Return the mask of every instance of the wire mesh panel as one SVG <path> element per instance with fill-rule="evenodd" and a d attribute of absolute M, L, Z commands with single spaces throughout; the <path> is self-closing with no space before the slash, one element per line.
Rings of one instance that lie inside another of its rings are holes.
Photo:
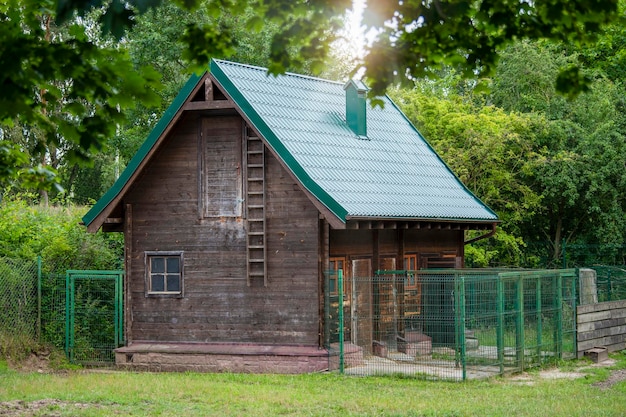
<path fill-rule="evenodd" d="M 0 340 L 7 344 L 11 340 L 23 338 L 31 340 L 36 340 L 38 336 L 38 296 L 37 285 L 38 269 L 37 262 L 28 260 L 5 258 L 0 258 Z"/>
<path fill-rule="evenodd" d="M 100 364 L 114 361 L 114 349 L 120 346 L 122 341 L 122 271 L 67 271 L 67 286 L 68 290 L 67 301 L 66 350 L 70 361 L 85 364 Z"/>
<path fill-rule="evenodd" d="M 41 297 L 40 301 L 41 307 L 41 338 L 43 342 L 51 344 L 59 348 L 64 348 L 65 344 L 66 304 L 66 273 L 42 273 L 41 280 Z"/>
<path fill-rule="evenodd" d="M 626 270 L 624 267 L 604 266 L 596 266 L 592 268 L 596 271 L 597 277 L 597 298 L 598 302 L 621 300 L 626 299 Z"/>
<path fill-rule="evenodd" d="M 345 373 L 359 375 L 388 374 L 398 373 L 431 379 L 465 380 L 518 371 L 562 358 L 575 357 L 575 336 L 576 275 L 574 270 L 500 272 L 495 270 L 435 270 L 429 271 L 381 271 L 374 277 L 350 276 L 344 278 L 342 301 L 327 291 L 327 318 L 326 323 L 328 347 L 342 343 L 345 354 Z M 334 271 L 328 273 L 326 290 L 332 290 Z M 337 320 L 339 308 L 343 308 L 344 317 L 342 321 Z M 344 327 L 343 338 L 338 337 L 342 322 Z M 336 349 L 331 352 L 331 356 L 338 354 Z"/>

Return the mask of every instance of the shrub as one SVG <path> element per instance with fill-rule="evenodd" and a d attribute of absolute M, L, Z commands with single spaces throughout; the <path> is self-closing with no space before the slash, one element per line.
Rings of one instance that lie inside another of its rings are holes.
<path fill-rule="evenodd" d="M 0 257 L 5 257 L 34 260 L 38 256 L 42 257 L 43 270 L 47 272 L 63 272 L 68 269 L 121 269 L 123 260 L 123 236 L 119 233 L 88 233 L 85 227 L 80 224 L 81 218 L 88 208 L 84 206 L 56 206 L 48 207 L 28 205 L 24 200 L 5 200 L 0 205 Z"/>
<path fill-rule="evenodd" d="M 18 199 L 5 199 L 0 205 L 0 357 L 10 357 L 18 360 L 27 356 L 38 348 L 37 336 L 41 335 L 41 340 L 59 347 L 63 347 L 65 318 L 65 271 L 69 269 L 121 269 L 123 265 L 123 238 L 121 234 L 88 233 L 85 227 L 80 224 L 81 218 L 88 208 L 76 206 L 62 206 L 46 207 L 29 205 L 26 201 Z M 39 255 L 42 260 L 42 300 L 37 299 L 37 269 L 36 260 Z M 41 302 L 41 328 L 37 329 L 37 301 Z"/>

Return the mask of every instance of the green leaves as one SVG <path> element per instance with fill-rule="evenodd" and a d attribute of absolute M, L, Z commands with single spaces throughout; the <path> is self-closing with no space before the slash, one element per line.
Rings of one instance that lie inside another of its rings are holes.
<path fill-rule="evenodd" d="M 6 186 L 9 179 L 16 177 L 19 172 L 21 167 L 27 163 L 28 159 L 25 154 L 21 152 L 17 144 L 7 141 L 0 141 L 0 186 Z"/>
<path fill-rule="evenodd" d="M 368 5 L 365 23 L 382 31 L 365 60 L 366 76 L 373 81 L 371 85 L 373 95 L 382 94 L 386 87 L 398 79 L 414 78 L 433 77 L 444 65 L 452 65 L 467 77 L 491 75 L 495 69 L 499 51 L 517 39 L 547 39 L 577 44 L 593 41 L 596 32 L 600 26 L 618 18 L 617 0 L 597 0 L 590 2 L 583 0 L 566 1 L 554 0 L 537 2 L 499 1 L 485 0 L 476 2 L 456 1 L 442 1 L 424 2 L 420 0 L 406 0 L 399 6 L 394 2 L 383 1 Z M 576 76 L 575 71 L 567 70 L 561 74 L 561 80 L 575 82 L 571 83 L 560 82 L 558 89 L 571 95 L 584 90 L 584 79 Z"/>
<path fill-rule="evenodd" d="M 40 10 L 33 2 L 17 2 L 13 6 L 22 11 L 17 15 L 11 6 L 0 19 L 4 21 L 0 28 L 0 65 L 5 69 L 0 76 L 2 91 L 0 98 L 0 127 L 15 123 L 34 134 L 34 145 L 23 148 L 19 159 L 23 165 L 28 152 L 32 158 L 42 161 L 50 157 L 50 162 L 55 163 L 53 152 L 63 149 L 65 161 L 72 162 L 90 160 L 93 154 L 104 149 L 120 124 L 125 121 L 124 112 L 138 102 L 153 103 L 160 99 L 154 91 L 158 86 L 159 75 L 153 70 L 135 69 L 127 54 L 120 49 L 97 46 L 86 34 L 85 26 L 75 23 L 63 30 L 52 25 L 49 16 L 40 16 Z M 55 187 L 53 179 L 56 174 L 54 166 L 38 166 L 20 173 L 19 178 L 23 186 L 45 189 Z M 5 181 L 16 174 L 9 169 L 0 169 Z M 60 2 L 60 7 L 75 7 L 77 3 Z M 40 18 L 47 24 L 43 27 Z"/>
<path fill-rule="evenodd" d="M 561 70 L 557 76 L 556 81 L 556 90 L 562 93 L 571 99 L 575 98 L 582 92 L 587 92 L 590 90 L 591 78 L 582 73 L 580 67 L 571 64 L 570 66 Z"/>
<path fill-rule="evenodd" d="M 230 32 L 226 26 L 222 30 L 211 25 L 205 25 L 200 27 L 193 23 L 188 25 L 181 39 L 188 46 L 183 53 L 183 57 L 189 61 L 196 62 L 199 70 L 204 69 L 212 57 L 226 57 L 232 55 L 235 51 L 236 41 L 230 37 Z"/>

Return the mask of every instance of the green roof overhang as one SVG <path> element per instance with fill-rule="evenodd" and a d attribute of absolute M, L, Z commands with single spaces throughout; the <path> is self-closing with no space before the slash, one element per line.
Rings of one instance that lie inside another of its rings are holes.
<path fill-rule="evenodd" d="M 174 100 L 161 117 L 147 138 L 130 161 L 126 168 L 114 184 L 96 203 L 83 217 L 82 220 L 87 227 L 89 231 L 94 232 L 101 226 L 102 222 L 91 225 L 108 208 L 112 209 L 111 205 L 114 201 L 130 183 L 131 180 L 136 173 L 139 167 L 156 144 L 167 128 L 179 113 L 183 105 L 197 85 L 203 74 L 193 74 L 186 83 Z"/>

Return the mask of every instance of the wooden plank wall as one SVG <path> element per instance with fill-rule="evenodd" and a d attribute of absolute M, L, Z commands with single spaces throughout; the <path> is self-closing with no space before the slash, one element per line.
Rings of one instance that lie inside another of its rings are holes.
<path fill-rule="evenodd" d="M 605 347 L 611 352 L 626 349 L 626 300 L 621 300 L 594 304 L 582 305 L 577 307 L 577 338 L 578 342 L 577 353 L 578 358 L 583 357 L 586 350 L 596 347 Z"/>
<path fill-rule="evenodd" d="M 399 255 L 400 247 L 405 254 L 440 254 L 446 252 L 454 253 L 458 257 L 463 257 L 463 231 L 453 230 L 405 230 L 399 236 L 397 230 L 330 230 L 330 256 L 344 256 L 350 259 L 369 257 L 374 258 L 377 251 L 379 259 L 397 257 L 396 268 L 403 269 L 402 261 Z M 374 270 L 381 269 L 377 258 L 372 264 Z M 373 243 L 378 238 L 378 244 Z M 400 236 L 404 241 L 399 242 Z"/>
<path fill-rule="evenodd" d="M 237 197 L 238 192 L 227 187 L 235 183 L 231 174 L 237 169 L 237 160 L 241 160 L 242 121 L 239 116 L 219 116 L 212 120 L 188 118 L 180 120 L 124 200 L 132 209 L 132 223 L 125 234 L 131 239 L 128 248 L 130 255 L 127 261 L 129 300 L 132 304 L 128 313 L 130 340 L 140 341 L 187 342 L 235 342 L 317 346 L 319 341 L 318 288 L 319 219 L 317 210 L 274 158 L 268 155 L 267 168 L 267 187 L 269 206 L 268 230 L 269 285 L 265 287 L 248 287 L 246 277 L 246 221 L 231 206 L 223 205 L 218 212 L 212 210 L 220 199 Z M 184 251 L 184 298 L 175 298 L 146 296 L 144 251 Z M 216 171 L 219 166 L 230 170 L 225 181 L 212 188 L 213 182 L 225 176 Z M 208 177 L 203 185 L 198 187 L 203 159 Z M 204 149 L 198 146 L 200 128 L 204 123 Z M 202 189 L 209 194 L 205 203 L 210 206 L 202 210 Z M 223 207 L 232 214 L 226 216 Z"/>

